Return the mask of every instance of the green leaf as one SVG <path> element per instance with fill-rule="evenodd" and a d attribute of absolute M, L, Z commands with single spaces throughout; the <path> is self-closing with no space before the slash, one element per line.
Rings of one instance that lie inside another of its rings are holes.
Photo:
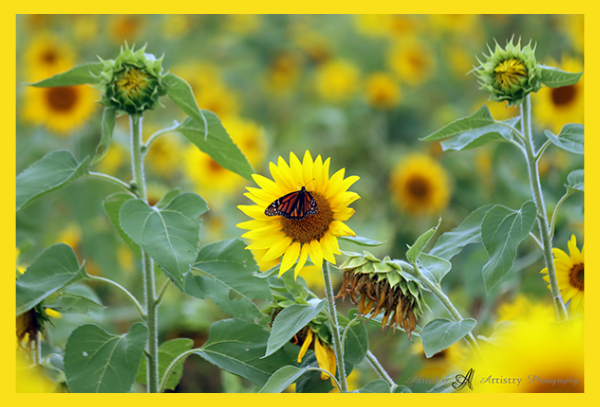
<path fill-rule="evenodd" d="M 116 116 L 116 108 L 112 107 L 108 107 L 104 109 L 101 124 L 101 139 L 99 143 L 96 148 L 96 152 L 91 164 L 95 164 L 102 159 L 108 150 L 112 141 L 115 124 Z"/>
<path fill-rule="evenodd" d="M 482 335 L 478 335 L 478 339 L 483 340 L 495 346 L 508 346 L 511 339 L 514 335 L 515 328 L 517 328 L 519 324 L 527 324 L 519 321 L 512 321 L 506 320 L 498 323 L 495 328 L 494 331 L 490 337 L 486 337 Z"/>
<path fill-rule="evenodd" d="M 238 147 L 231 139 L 229 135 L 219 119 L 215 114 L 209 111 L 203 110 L 203 112 L 208 124 L 208 134 L 206 138 L 204 126 L 199 124 L 190 118 L 186 119 L 177 129 L 191 142 L 197 146 L 202 151 L 210 156 L 219 164 L 223 167 L 249 180 L 254 171 L 244 155 Z"/>
<path fill-rule="evenodd" d="M 355 365 L 356 365 L 363 360 L 367 353 L 369 344 L 368 339 L 368 333 L 365 324 L 361 321 L 353 324 L 350 328 L 347 327 L 343 329 L 348 329 L 344 346 L 344 360 Z"/>
<path fill-rule="evenodd" d="M 83 284 L 73 284 L 63 288 L 55 294 L 56 298 L 50 298 L 43 304 L 46 307 L 62 313 L 89 313 L 90 310 L 99 310 L 104 308 L 99 298 L 91 288 Z"/>
<path fill-rule="evenodd" d="M 174 198 L 180 194 L 181 194 L 181 188 L 176 188 L 166 193 L 161 199 L 155 206 L 159 209 L 161 209 L 168 205 Z"/>
<path fill-rule="evenodd" d="M 477 112 L 470 116 L 455 120 L 441 129 L 419 140 L 430 141 L 437 141 L 462 133 L 492 125 L 497 125 L 491 114 L 488 107 L 484 104 Z"/>
<path fill-rule="evenodd" d="M 204 359 L 224 370 L 244 377 L 259 386 L 263 386 L 273 374 L 277 370 L 286 365 L 297 365 L 292 356 L 282 349 L 267 357 L 263 358 L 266 350 L 269 333 L 258 325 L 241 319 L 236 318 L 216 322 L 211 327 L 208 341 L 198 353 Z"/>
<path fill-rule="evenodd" d="M 429 242 L 435 233 L 441 222 L 441 217 L 440 217 L 436 226 L 430 229 L 424 233 L 418 238 L 410 249 L 406 253 L 407 260 L 411 263 L 415 263 L 417 259 L 425 247 Z"/>
<path fill-rule="evenodd" d="M 33 200 L 67 185 L 87 173 L 87 168 L 90 157 L 86 157 L 82 162 L 78 162 L 70 151 L 64 150 L 59 150 L 48 154 L 38 161 L 34 163 L 16 177 L 16 211 L 19 211 L 25 205 Z"/>
<path fill-rule="evenodd" d="M 572 171 L 568 176 L 567 179 L 568 184 L 566 185 L 567 189 L 573 192 L 579 191 L 584 193 L 584 170 L 582 169 Z"/>
<path fill-rule="evenodd" d="M 423 253 L 421 253 L 417 261 L 420 271 L 431 281 L 440 285 L 443 278 L 452 268 L 452 264 L 448 260 L 444 259 L 434 256 Z"/>
<path fill-rule="evenodd" d="M 88 84 L 95 84 L 99 81 L 97 79 L 103 69 L 103 66 L 101 62 L 90 63 L 77 66 L 63 73 L 58 74 L 38 82 L 31 84 L 31 86 L 38 87 L 58 87 Z"/>
<path fill-rule="evenodd" d="M 496 122 L 495 123 L 468 131 L 444 141 L 440 142 L 444 151 L 452 150 L 456 151 L 475 148 L 494 142 L 505 142 L 513 139 L 513 130 Z M 515 127 L 520 119 L 518 118 L 512 118 L 502 123 Z"/>
<path fill-rule="evenodd" d="M 203 247 L 198 256 L 193 267 L 202 271 L 203 275 L 196 275 L 188 274 L 185 284 L 185 293 L 201 299 L 210 298 L 222 309 L 233 316 L 252 321 L 256 319 L 260 320 L 266 318 L 251 300 L 260 299 L 273 300 L 267 281 L 256 276 L 259 269 L 250 251 L 245 250 L 246 245 L 239 239 L 233 239 L 211 244 Z"/>
<path fill-rule="evenodd" d="M 267 382 L 257 393 L 280 393 L 285 390 L 288 386 L 292 384 L 301 376 L 306 372 L 307 368 L 300 368 L 293 366 L 284 366 L 278 370 L 271 376 Z"/>
<path fill-rule="evenodd" d="M 493 205 L 485 205 L 475 210 L 458 226 L 452 230 L 441 235 L 434 246 L 428 254 L 444 259 L 449 260 L 457 254 L 461 252 L 464 247 L 469 244 L 481 243 L 481 224 L 486 213 L 491 209 Z"/>
<path fill-rule="evenodd" d="M 387 240 L 382 242 L 374 240 L 360 236 L 353 237 L 351 236 L 340 236 L 342 237 L 337 237 L 341 240 L 347 241 L 356 244 L 360 246 L 367 246 L 372 247 L 379 246 L 387 242 Z"/>
<path fill-rule="evenodd" d="M 580 124 L 570 124 L 572 123 L 564 125 L 557 137 L 548 130 L 544 132 L 547 138 L 555 145 L 567 151 L 577 154 L 584 155 L 584 125 Z"/>
<path fill-rule="evenodd" d="M 81 276 L 84 271 L 83 265 L 80 267 L 76 256 L 72 248 L 65 244 L 61 243 L 52 246 L 43 251 L 31 264 L 23 275 L 20 276 L 16 282 L 16 317 L 28 311 L 52 294 L 59 290 L 66 285 L 77 280 Z"/>
<path fill-rule="evenodd" d="M 194 343 L 192 339 L 184 338 L 179 338 L 163 343 L 159 348 L 159 382 L 163 382 L 162 381 L 167 369 L 174 360 L 182 354 L 192 348 Z M 183 372 L 183 365 L 186 358 L 182 358 L 172 370 L 170 375 L 166 383 L 165 389 L 174 390 L 181 379 Z M 147 363 L 146 358 L 142 358 L 139 370 L 135 379 L 135 381 L 143 384 L 147 384 Z"/>
<path fill-rule="evenodd" d="M 103 205 L 104 209 L 110 220 L 110 221 L 118 233 L 133 252 L 138 259 L 142 258 L 140 246 L 135 243 L 125 232 L 121 226 L 119 220 L 119 213 L 125 202 L 135 199 L 135 197 L 126 193 L 116 193 L 109 196 L 104 200 Z"/>
<path fill-rule="evenodd" d="M 321 380 L 321 372 L 319 371 L 309 370 L 296 381 L 296 393 L 329 393 L 334 387 L 330 379 Z M 318 367 L 318 363 L 315 354 L 312 350 L 308 350 L 306 355 L 303 357 L 301 367 Z M 346 373 L 349 374 L 353 366 L 346 363 Z M 300 348 L 296 346 L 296 348 Z"/>
<path fill-rule="evenodd" d="M 161 268 L 179 288 L 183 290 L 184 281 L 199 250 L 199 221 L 196 219 L 208 209 L 206 203 L 199 195 L 192 193 L 183 193 L 174 198 L 166 207 L 160 210 L 150 207 L 145 201 L 138 199 L 129 200 L 122 205 L 119 216 L 121 226 L 127 235 L 153 258 Z"/>
<path fill-rule="evenodd" d="M 318 315 L 326 304 L 325 299 L 310 305 L 295 304 L 285 308 L 278 314 L 273 323 L 271 333 L 269 337 L 265 356 L 269 356 L 278 350 L 287 343 L 288 343 L 293 336 L 304 327 Z"/>
<path fill-rule="evenodd" d="M 69 389 L 72 393 L 114 393 L 129 392 L 134 381 L 148 336 L 148 330 L 142 323 L 135 323 L 128 333 L 120 336 L 111 334 L 105 331 L 97 325 L 89 324 L 82 326 L 73 331 L 68 340 L 65 350 L 65 372 Z"/>
<path fill-rule="evenodd" d="M 578 82 L 584 72 L 576 73 L 572 73 L 561 70 L 557 68 L 546 66 L 541 65 L 542 70 L 541 81 L 543 84 L 551 88 L 556 88 L 573 85 Z"/>
<path fill-rule="evenodd" d="M 508 272 L 511 268 L 515 258 L 517 249 L 519 245 L 528 235 L 536 221 L 536 205 L 531 201 L 526 201 L 519 210 L 515 211 L 502 205 L 496 205 L 488 211 L 483 220 L 481 228 L 481 232 L 484 245 L 490 258 L 483 268 L 483 274 L 485 286 L 488 293 Z"/>
<path fill-rule="evenodd" d="M 427 358 L 430 358 L 437 353 L 449 347 L 464 337 L 476 327 L 476 320 L 469 318 L 463 320 L 459 322 L 453 321 L 443 318 L 438 318 L 429 322 L 423 329 L 421 333 L 421 337 L 423 348 Z"/>
<path fill-rule="evenodd" d="M 202 110 L 198 106 L 191 87 L 187 82 L 173 74 L 169 73 L 164 79 L 165 83 L 168 88 L 167 95 L 177 106 L 203 129 L 203 137 L 206 142 L 208 135 L 208 122 Z"/>
<path fill-rule="evenodd" d="M 356 391 L 359 393 L 391 393 L 390 387 L 386 381 L 381 379 L 373 380 L 361 388 Z"/>

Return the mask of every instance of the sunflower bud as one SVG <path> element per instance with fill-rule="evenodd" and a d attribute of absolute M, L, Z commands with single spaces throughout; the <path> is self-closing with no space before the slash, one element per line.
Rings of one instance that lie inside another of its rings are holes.
<path fill-rule="evenodd" d="M 478 77 L 480 85 L 490 94 L 490 100 L 501 102 L 507 101 L 509 106 L 518 106 L 529 93 L 538 91 L 541 87 L 541 80 L 542 68 L 537 64 L 535 56 L 535 46 L 531 48 L 531 43 L 521 49 L 520 41 L 514 46 L 512 38 L 504 50 L 497 43 L 494 52 L 488 47 L 490 55 L 484 54 L 486 62 L 479 61 L 480 65 L 475 71 Z"/>
<path fill-rule="evenodd" d="M 341 289 L 336 298 L 344 298 L 349 295 L 353 304 L 358 304 L 358 314 L 365 316 L 371 314 L 370 319 L 383 312 L 383 317 L 381 322 L 382 330 L 387 326 L 395 329 L 399 326 L 404 329 L 410 341 L 412 331 L 416 328 L 418 315 L 422 314 L 425 304 L 422 293 L 423 286 L 411 275 L 403 271 L 399 264 L 386 257 L 381 261 L 368 252 L 364 250 L 363 254 L 347 252 L 342 252 L 351 258 L 338 267 L 343 271 L 343 280 Z"/>
<path fill-rule="evenodd" d="M 39 304 L 30 310 L 22 314 L 16 318 L 16 332 L 17 342 L 19 346 L 23 347 L 23 341 L 34 341 L 39 332 L 44 333 L 46 323 L 50 321 L 49 316 L 45 313 L 45 308 Z"/>
<path fill-rule="evenodd" d="M 167 86 L 162 82 L 167 73 L 163 73 L 162 62 L 162 57 L 158 60 L 154 55 L 145 53 L 145 46 L 137 51 L 125 45 L 115 60 L 102 61 L 104 68 L 99 79 L 99 88 L 103 93 L 101 103 L 107 107 L 114 107 L 119 111 L 131 115 L 140 115 L 146 110 L 153 110 L 160 104 L 159 98 L 167 93 Z"/>

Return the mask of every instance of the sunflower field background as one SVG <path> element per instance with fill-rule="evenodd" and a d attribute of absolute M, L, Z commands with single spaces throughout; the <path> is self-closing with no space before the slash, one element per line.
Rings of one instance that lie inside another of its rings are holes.
<path fill-rule="evenodd" d="M 164 54 L 162 66 L 190 84 L 199 108 L 215 113 L 256 173 L 269 178 L 270 162 L 277 164 L 280 156 L 291 165 L 290 151 L 302 161 L 308 150 L 313 160 L 331 158 L 331 174 L 344 167 L 346 177 L 360 176 L 350 189 L 361 198 L 352 203 L 355 213 L 346 223 L 356 234 L 384 243 L 378 246 L 358 247 L 350 241 L 339 240 L 341 251 L 368 251 L 378 258 L 404 258 L 407 246 L 442 219 L 437 235 L 457 227 L 473 210 L 492 203 L 515 209 L 531 198 L 526 165 L 513 145 L 497 143 L 462 151 L 444 151 L 439 143 L 418 140 L 458 118 L 469 116 L 486 104 L 496 120 L 519 116 L 519 108 L 488 100 L 471 71 L 494 41 L 503 45 L 513 37 L 527 44 L 531 38 L 538 62 L 570 72 L 583 72 L 583 16 L 570 15 L 337 15 L 22 15 L 17 18 L 17 175 L 53 150 L 70 150 L 78 161 L 95 153 L 101 134 L 101 91 L 86 85 L 58 88 L 26 87 L 85 62 L 114 58 L 125 42 L 159 57 Z M 17 213 L 17 269 L 22 273 L 43 250 L 56 243 L 69 244 L 90 275 L 112 279 L 143 298 L 141 263 L 112 226 L 101 201 L 120 189 L 98 179 L 82 179 L 27 206 Z M 237 206 L 252 204 L 244 193 L 256 184 L 226 169 L 174 130 L 155 140 L 145 159 L 148 203 L 153 205 L 175 187 L 202 195 L 210 209 L 202 218 L 199 247 L 229 239 L 239 239 L 246 231 L 237 226 L 250 219 Z M 452 260 L 452 271 L 445 276 L 442 288 L 462 314 L 476 320 L 475 336 L 489 337 L 503 320 L 549 320 L 554 317 L 550 292 L 543 277 L 544 259 L 533 238 L 523 240 L 511 271 L 487 293 L 480 271 L 489 258 L 483 245 L 468 246 Z M 115 288 L 92 280 L 84 289 L 86 298 L 97 304 L 83 307 L 85 312 L 64 312 L 47 306 L 42 356 L 48 360 L 39 378 L 23 375 L 22 391 L 67 391 L 62 358 L 69 335 L 82 324 L 95 324 L 110 333 L 123 334 L 139 318 L 135 309 Z M 467 344 L 461 341 L 427 359 L 419 338 L 364 322 L 369 348 L 396 383 L 414 392 L 430 391 L 438 380 L 455 371 L 467 371 L 471 362 Z M 160 342 L 191 337 L 194 348 L 206 344 L 212 324 L 232 317 L 211 299 L 192 297 L 172 285 L 166 291 L 158 314 Z M 544 129 L 558 135 L 566 123 L 583 123 L 583 79 L 571 86 L 543 89 L 531 95 L 534 139 L 538 145 L 544 144 Z M 559 283 L 561 267 L 567 285 L 571 263 L 580 265 L 583 276 L 584 211 L 582 193 L 567 198 L 558 214 L 553 238 Z M 255 392 L 263 386 L 199 357 L 188 357 L 181 369 L 181 381 L 168 392 Z M 550 145 L 538 164 L 547 210 L 552 211 L 563 195 L 568 174 L 583 167 L 583 157 Z M 128 182 L 132 179 L 127 116 L 116 118 L 113 140 L 105 156 L 92 168 Z M 169 99 L 161 99 L 163 106 L 144 116 L 143 139 L 186 118 Z M 365 359 L 354 365 L 347 382 L 350 390 L 360 389 L 380 378 Z M 325 295 L 322 271 L 309 264 L 299 272 L 308 287 L 322 299 Z M 327 392 L 335 387 L 317 375 L 284 390 Z M 419 328 L 444 311 L 441 303 L 428 291 L 423 296 L 429 308 L 418 320 Z M 579 288 L 562 295 L 583 313 L 583 277 Z M 564 344 L 577 343 L 572 370 L 582 373 L 582 366 L 574 362 L 584 351 L 577 338 L 565 335 Z M 332 267 L 334 292 L 341 291 L 342 272 Z M 345 316 L 355 305 L 338 299 L 339 312 Z M 266 271 L 279 262 L 259 261 L 260 271 Z M 143 374 L 130 391 L 144 392 Z M 533 330 L 523 339 L 533 342 L 543 333 Z M 495 363 L 519 363 L 516 355 L 513 362 L 491 355 Z M 542 349 L 538 360 L 554 350 Z M 336 264 L 343 264 L 348 256 L 340 255 Z"/>

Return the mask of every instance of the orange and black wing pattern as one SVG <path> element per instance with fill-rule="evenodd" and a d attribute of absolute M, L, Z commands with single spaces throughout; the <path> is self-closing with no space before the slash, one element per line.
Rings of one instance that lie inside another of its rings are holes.
<path fill-rule="evenodd" d="M 303 220 L 306 216 L 316 214 L 318 210 L 317 204 L 310 192 L 306 191 L 305 187 L 302 187 L 302 189 L 285 195 L 282 197 L 277 199 L 266 208 L 265 215 L 270 216 L 282 216 L 288 219 L 295 220 Z"/>

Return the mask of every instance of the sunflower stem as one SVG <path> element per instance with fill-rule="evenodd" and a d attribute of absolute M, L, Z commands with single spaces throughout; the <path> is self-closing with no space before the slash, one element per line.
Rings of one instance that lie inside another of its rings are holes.
<path fill-rule="evenodd" d="M 131 292 L 130 292 L 125 288 L 113 280 L 97 276 L 88 275 L 87 278 L 91 280 L 100 281 L 105 282 L 117 288 L 126 295 L 131 302 L 135 305 L 141 317 L 144 318 L 146 317 L 145 311 L 141 305 Z"/>
<path fill-rule="evenodd" d="M 389 375 L 385 370 L 373 353 L 368 349 L 366 356 L 367 360 L 371 366 L 380 377 L 382 379 L 386 381 L 390 387 L 392 392 L 394 392 L 395 388 L 398 386 Z"/>
<path fill-rule="evenodd" d="M 87 175 L 88 177 L 103 180 L 118 186 L 124 189 L 125 190 L 129 193 L 136 195 L 134 191 L 132 191 L 131 187 L 120 179 L 113 177 L 107 174 L 95 172 L 89 172 Z"/>
<path fill-rule="evenodd" d="M 530 95 L 527 95 L 521 105 L 521 114 L 522 132 L 525 137 L 525 145 L 527 156 L 528 172 L 532 193 L 537 210 L 538 216 L 538 223 L 542 240 L 542 247 L 549 278 L 551 290 L 558 320 L 562 321 L 568 318 L 566 309 L 558 285 L 552 252 L 552 242 L 545 207 L 537 163 L 537 158 L 534 152 L 531 125 L 531 108 Z"/>
<path fill-rule="evenodd" d="M 149 255 L 144 251 L 142 251 L 142 265 L 144 272 L 144 287 L 146 308 L 145 312 L 146 316 L 145 320 L 149 333 L 149 337 L 147 345 L 147 374 L 148 392 L 153 393 L 157 393 L 159 389 L 158 349 L 157 312 L 157 303 L 155 291 L 155 281 L 153 261 Z M 138 195 L 142 199 L 147 203 L 146 188 L 144 174 L 142 146 L 142 117 L 137 115 L 130 115 L 131 135 L 132 172 Z"/>
<path fill-rule="evenodd" d="M 570 190 L 564 194 L 559 201 L 555 207 L 551 221 L 550 228 L 550 241 L 553 238 L 555 229 L 555 225 L 557 217 L 558 211 L 561 206 L 566 199 L 574 193 Z"/>
<path fill-rule="evenodd" d="M 339 325 L 338 323 L 335 305 L 333 289 L 329 269 L 329 263 L 324 260 L 322 269 L 325 283 L 325 290 L 329 308 L 329 312 L 332 323 L 334 350 L 336 357 L 336 361 L 340 379 L 341 392 L 348 392 L 348 387 L 346 377 L 342 345 L 340 337 Z"/>

